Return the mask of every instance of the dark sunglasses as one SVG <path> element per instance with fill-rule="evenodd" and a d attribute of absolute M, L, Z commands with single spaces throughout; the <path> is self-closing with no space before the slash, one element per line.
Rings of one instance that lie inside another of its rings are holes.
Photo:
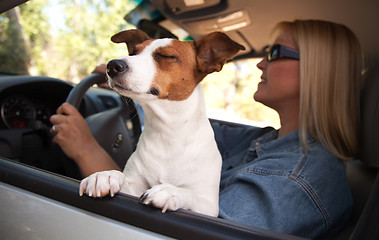
<path fill-rule="evenodd" d="M 292 59 L 299 60 L 299 51 L 285 46 L 278 44 L 274 44 L 276 45 L 271 46 L 268 51 L 267 54 L 267 61 L 270 62 L 274 61 L 278 59 L 284 59 L 282 58 L 288 59 Z"/>

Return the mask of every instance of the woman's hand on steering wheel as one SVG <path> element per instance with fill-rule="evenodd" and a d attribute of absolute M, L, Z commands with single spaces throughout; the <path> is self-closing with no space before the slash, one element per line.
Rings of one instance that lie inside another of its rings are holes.
<path fill-rule="evenodd" d="M 59 145 L 66 155 L 75 161 L 81 159 L 80 155 L 85 151 L 90 151 L 90 148 L 97 147 L 97 143 L 95 139 L 92 135 L 85 120 L 78 111 L 75 107 L 68 103 L 64 103 L 57 109 L 57 114 L 52 116 L 51 116 L 50 120 L 53 125 L 50 131 L 53 136 L 53 141 Z"/>

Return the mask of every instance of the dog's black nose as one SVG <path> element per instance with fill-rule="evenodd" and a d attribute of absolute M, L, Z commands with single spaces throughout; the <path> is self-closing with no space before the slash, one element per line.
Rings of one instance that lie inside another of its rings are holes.
<path fill-rule="evenodd" d="M 107 67 L 107 72 L 110 77 L 114 77 L 120 73 L 127 71 L 128 67 L 128 66 L 125 61 L 119 60 L 115 59 L 117 60 L 112 60 L 108 62 Z"/>

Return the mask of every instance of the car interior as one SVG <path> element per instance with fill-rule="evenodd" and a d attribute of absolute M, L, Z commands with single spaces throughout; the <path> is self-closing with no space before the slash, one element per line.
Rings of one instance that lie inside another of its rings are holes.
<path fill-rule="evenodd" d="M 84 79 L 77 85 L 53 78 L 42 76 L 34 76 L 0 75 L 0 98 L 2 119 L 0 123 L 0 181 L 5 183 L 72 206 L 121 222 L 174 238 L 183 239 L 302 239 L 298 237 L 255 228 L 182 210 L 168 214 L 161 214 L 159 210 L 140 205 L 137 198 L 120 194 L 110 201 L 107 197 L 97 202 L 87 198 L 81 198 L 77 193 L 81 175 L 75 163 L 64 155 L 57 145 L 51 142 L 49 117 L 61 103 L 66 101 L 75 105 L 86 119 L 91 131 L 100 144 L 122 168 L 126 164 L 125 156 L 129 156 L 134 150 L 140 134 L 143 129 L 143 112 L 132 99 L 122 99 L 115 93 L 109 90 L 90 87 L 104 81 L 104 75 L 94 74 Z M 354 201 L 354 206 L 350 224 L 341 232 L 329 239 L 343 240 L 379 239 L 379 71 L 378 18 L 379 2 L 375 0 L 327 0 L 312 1 L 290 0 L 283 1 L 265 0 L 211 0 L 193 1 L 165 0 L 144 0 L 133 11 L 125 15 L 125 19 L 155 38 L 170 37 L 189 40 L 198 38 L 214 31 L 225 31 L 232 39 L 245 46 L 246 50 L 237 55 L 234 60 L 264 57 L 270 30 L 278 22 L 284 20 L 305 19 L 321 19 L 343 23 L 352 29 L 360 39 L 365 55 L 364 85 L 361 91 L 361 107 L 360 152 L 359 159 L 346 162 L 346 170 Z M 26 116 L 33 116 L 36 120 L 30 123 L 27 117 L 24 121 L 12 120 L 12 107 L 16 102 L 18 111 L 23 111 Z M 26 1 L 0 1 L 0 10 L 3 12 Z M 210 119 L 233 127 L 239 124 Z M 30 102 L 26 99 L 33 99 L 34 110 L 30 111 Z"/>

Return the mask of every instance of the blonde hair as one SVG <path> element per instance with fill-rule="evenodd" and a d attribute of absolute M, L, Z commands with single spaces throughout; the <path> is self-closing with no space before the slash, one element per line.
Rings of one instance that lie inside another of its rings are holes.
<path fill-rule="evenodd" d="M 298 47 L 300 55 L 300 104 L 299 123 L 300 141 L 303 146 L 309 149 L 307 138 L 308 134 L 323 144 L 328 150 L 341 159 L 345 160 L 353 158 L 358 153 L 358 132 L 360 113 L 359 95 L 360 91 L 363 65 L 362 51 L 358 39 L 350 29 L 343 25 L 325 21 L 315 20 L 297 20 L 293 22 L 282 22 L 277 25 L 275 30 L 279 36 L 290 33 L 293 43 Z"/>

